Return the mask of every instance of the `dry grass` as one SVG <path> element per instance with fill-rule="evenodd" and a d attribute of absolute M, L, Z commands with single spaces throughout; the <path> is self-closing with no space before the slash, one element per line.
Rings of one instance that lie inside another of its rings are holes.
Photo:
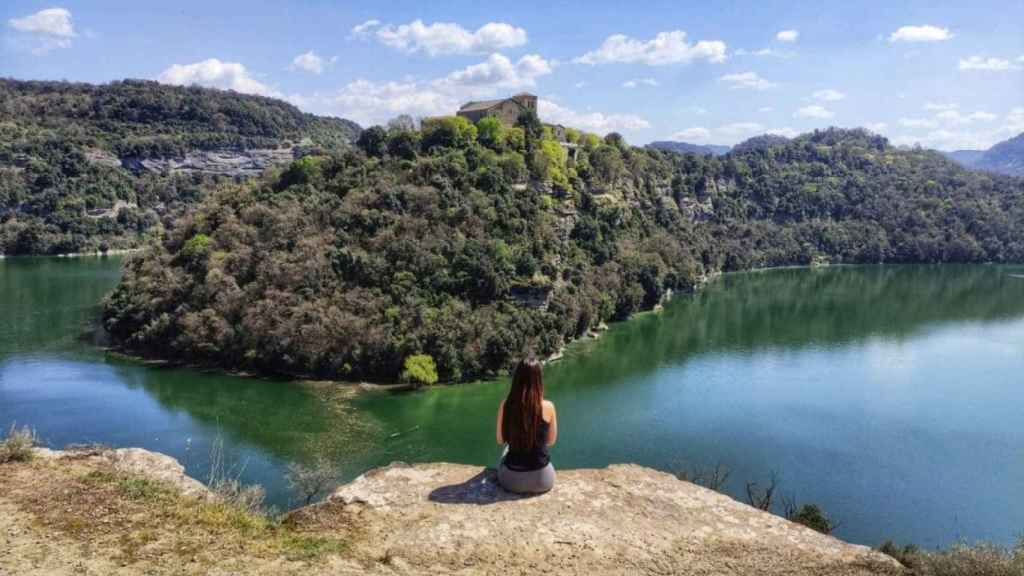
<path fill-rule="evenodd" d="M 881 551 L 895 558 L 910 570 L 916 576 L 1024 576 L 1024 537 L 1013 550 L 985 543 L 973 545 L 961 544 L 955 545 L 946 550 L 925 552 L 913 546 L 898 547 L 891 542 L 886 542 L 880 547 Z"/>
<path fill-rule="evenodd" d="M 255 510 L 250 499 L 195 498 L 181 495 L 174 487 L 146 477 L 114 470 L 104 457 L 65 460 L 59 464 L 42 460 L 8 466 L 0 470 L 0 491 L 23 510 L 35 517 L 37 526 L 47 531 L 57 531 L 91 550 L 104 550 L 106 555 L 122 565 L 167 565 L 182 561 L 199 568 L 222 565 L 226 561 L 243 561 L 248 558 L 268 560 L 280 559 L 319 562 L 333 555 L 344 555 L 349 548 L 343 532 L 322 533 L 296 524 L 282 523 L 275 518 Z"/>
<path fill-rule="evenodd" d="M 33 448 L 39 443 L 35 432 L 27 426 L 19 428 L 13 423 L 6 437 L 0 441 L 0 464 L 12 462 L 26 462 L 32 459 L 33 453 Z"/>

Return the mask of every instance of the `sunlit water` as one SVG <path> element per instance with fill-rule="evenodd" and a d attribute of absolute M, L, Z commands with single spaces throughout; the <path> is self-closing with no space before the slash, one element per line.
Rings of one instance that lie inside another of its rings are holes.
<path fill-rule="evenodd" d="M 552 454 L 557 467 L 570 468 L 634 462 L 668 471 L 722 464 L 731 470 L 728 492 L 742 497 L 747 480 L 764 485 L 774 471 L 783 496 L 816 503 L 841 522 L 840 537 L 872 545 L 889 538 L 930 547 L 964 539 L 1012 543 L 1024 528 L 1024 282 L 1022 267 L 968 266 L 913 266 L 781 270 L 725 276 L 694 297 L 677 298 L 660 314 L 646 314 L 615 326 L 600 339 L 573 345 L 565 359 L 546 368 L 547 394 L 559 407 L 560 439 Z M 102 297 L 117 282 L 119 259 L 0 259 L 0 427 L 16 422 L 34 426 L 49 445 L 96 442 L 117 446 L 139 446 L 173 455 L 197 478 L 206 478 L 211 445 L 219 440 L 240 478 L 266 486 L 270 502 L 285 508 L 292 502 L 284 477 L 288 463 L 326 456 L 339 464 L 347 477 L 394 460 L 493 464 L 493 415 L 508 383 L 499 381 L 405 393 L 371 392 L 353 395 L 349 388 L 241 378 L 185 369 L 152 367 L 113 358 L 97 347 L 94 324 Z"/>

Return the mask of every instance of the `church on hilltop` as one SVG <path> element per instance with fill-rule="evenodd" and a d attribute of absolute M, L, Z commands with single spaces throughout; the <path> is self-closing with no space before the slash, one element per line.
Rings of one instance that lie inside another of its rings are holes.
<path fill-rule="evenodd" d="M 520 114 L 528 111 L 537 114 L 537 96 L 526 93 L 520 93 L 505 99 L 482 101 L 471 101 L 466 103 L 457 111 L 457 115 L 466 118 L 474 123 L 485 117 L 491 116 L 496 118 L 506 126 L 515 126 Z"/>

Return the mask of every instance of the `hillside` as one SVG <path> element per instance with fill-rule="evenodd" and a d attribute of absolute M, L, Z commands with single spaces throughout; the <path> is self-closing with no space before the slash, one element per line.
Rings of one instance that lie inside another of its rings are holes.
<path fill-rule="evenodd" d="M 147 231 L 173 218 L 218 183 L 256 175 L 271 165 L 286 163 L 308 152 L 341 146 L 357 138 L 360 128 L 349 121 L 306 114 L 283 101 L 204 88 L 168 86 L 149 81 L 129 80 L 102 85 L 0 79 L 0 254 L 62 253 L 136 246 Z"/>
<path fill-rule="evenodd" d="M 711 155 L 718 156 L 723 155 L 729 152 L 732 147 L 721 145 L 700 145 L 678 141 L 655 141 L 647 145 L 648 148 L 683 153 L 691 153 L 701 155 Z"/>
<path fill-rule="evenodd" d="M 969 168 L 988 171 L 1001 174 L 1017 176 L 1024 176 L 1024 133 L 1010 139 L 997 143 L 987 150 L 961 150 L 943 153 L 948 157 L 964 166 Z"/>
<path fill-rule="evenodd" d="M 1024 262 L 1024 180 L 967 171 L 932 151 L 894 149 L 884 138 L 862 131 L 826 130 L 718 158 L 627 147 L 619 136 L 569 135 L 581 144 L 572 155 L 539 128 L 477 127 L 454 118 L 429 122 L 422 133 L 367 129 L 359 150 L 299 160 L 280 175 L 210 196 L 144 254 L 129 261 L 122 281 L 105 305 L 105 325 L 123 346 L 146 355 L 270 373 L 382 381 L 462 381 L 499 373 L 528 349 L 545 357 L 604 321 L 619 320 L 658 304 L 674 291 L 691 291 L 708 275 L 721 271 L 824 262 Z"/>
<path fill-rule="evenodd" d="M 976 168 L 1009 175 L 1024 176 L 1024 133 L 1015 137 L 996 144 L 984 153 L 975 163 Z"/>

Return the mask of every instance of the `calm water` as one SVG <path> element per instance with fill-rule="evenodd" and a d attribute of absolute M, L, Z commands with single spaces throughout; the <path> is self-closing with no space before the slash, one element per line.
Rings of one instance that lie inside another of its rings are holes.
<path fill-rule="evenodd" d="M 779 476 L 781 494 L 820 505 L 841 522 L 840 537 L 871 545 L 889 537 L 933 547 L 963 538 L 1012 543 L 1024 528 L 1024 282 L 1022 267 L 924 266 L 777 270 L 724 277 L 697 296 L 677 299 L 660 314 L 648 314 L 614 327 L 599 340 L 583 342 L 546 370 L 547 393 L 560 407 L 560 443 L 552 452 L 557 466 L 567 468 L 634 462 L 666 470 L 721 463 L 732 470 L 729 492 L 740 495 L 747 480 L 765 483 L 773 471 Z M 392 460 L 461 462 L 484 465 L 494 461 L 493 415 L 507 382 L 490 382 L 409 393 L 372 392 L 354 396 L 343 389 L 144 366 L 106 356 L 89 333 L 103 295 L 117 282 L 119 259 L 0 259 L 0 427 L 15 421 L 34 426 L 51 446 L 88 442 L 144 447 L 176 456 L 193 476 L 205 478 L 210 445 L 219 438 L 244 480 L 264 484 L 273 503 L 287 507 L 290 497 L 282 475 L 288 463 L 325 455 L 339 462 L 348 477 Z"/>

